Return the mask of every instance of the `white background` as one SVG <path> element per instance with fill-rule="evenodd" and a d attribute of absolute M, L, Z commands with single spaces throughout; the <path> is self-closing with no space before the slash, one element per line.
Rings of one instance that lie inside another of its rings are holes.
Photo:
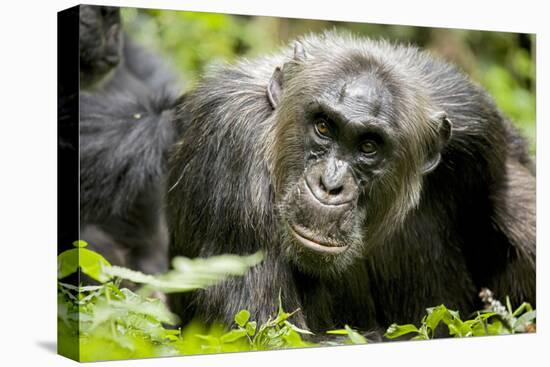
<path fill-rule="evenodd" d="M 73 1 L 42 1 L 6 0 L 0 4 L 0 86 L 2 93 L 0 100 L 0 186 L 0 364 L 4 366 L 66 366 L 76 364 L 55 354 L 56 314 L 56 103 L 56 12 L 77 3 Z M 337 0 L 332 2 L 233 0 L 218 1 L 114 0 L 93 3 L 156 8 L 209 11 L 340 20 L 537 33 L 537 105 L 538 255 L 537 259 L 538 287 L 538 331 L 536 335 L 528 335 L 420 342 L 390 343 L 362 346 L 172 358 L 101 363 L 93 365 L 139 366 L 214 365 L 232 366 L 361 365 L 481 366 L 502 365 L 530 366 L 547 365 L 550 347 L 548 314 L 549 204 L 546 188 L 549 184 L 546 163 L 548 151 L 543 139 L 550 138 L 547 124 L 550 117 L 548 105 L 549 100 L 550 36 L 549 12 L 543 0 L 488 1 L 474 0 L 447 1 Z"/>

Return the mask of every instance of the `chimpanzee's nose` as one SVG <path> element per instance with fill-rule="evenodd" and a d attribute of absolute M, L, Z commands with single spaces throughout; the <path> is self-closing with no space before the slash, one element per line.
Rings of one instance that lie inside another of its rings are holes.
<path fill-rule="evenodd" d="M 333 158 L 331 158 L 316 164 L 311 168 L 306 176 L 306 182 L 311 192 L 316 199 L 323 204 L 328 205 L 340 205 L 351 201 L 356 198 L 358 189 L 350 167 L 346 162 Z"/>

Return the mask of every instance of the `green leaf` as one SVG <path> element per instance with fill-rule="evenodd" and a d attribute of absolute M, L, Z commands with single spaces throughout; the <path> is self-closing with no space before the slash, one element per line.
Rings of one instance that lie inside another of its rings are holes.
<path fill-rule="evenodd" d="M 533 309 L 531 305 L 529 303 L 525 302 L 521 304 L 512 314 L 513 317 L 516 317 L 521 314 L 526 310 L 528 311 L 532 311 Z"/>
<path fill-rule="evenodd" d="M 315 334 L 310 331 L 305 329 L 302 329 L 293 324 L 288 321 L 284 321 L 284 325 L 285 325 L 297 333 L 304 334 L 312 335 Z"/>
<path fill-rule="evenodd" d="M 141 272 L 114 265 L 104 271 L 112 277 L 115 277 L 131 281 L 131 282 L 143 284 L 154 284 L 157 282 L 157 278 L 152 275 L 145 274 Z"/>
<path fill-rule="evenodd" d="M 283 339 L 287 347 L 305 347 L 310 345 L 312 345 L 307 342 L 303 341 L 299 333 L 289 329 L 289 332 L 284 335 Z"/>
<path fill-rule="evenodd" d="M 104 299 L 96 304 L 93 309 L 93 321 L 88 331 L 98 328 L 103 324 L 109 321 L 124 323 L 129 327 L 141 330 L 151 330 L 154 328 L 160 327 L 162 323 L 173 325 L 178 321 L 177 316 L 171 313 L 163 302 L 158 299 L 146 299 L 138 295 L 127 289 L 120 290 L 123 296 L 121 299 L 111 300 Z"/>
<path fill-rule="evenodd" d="M 58 279 L 61 279 L 78 271 L 78 267 L 79 255 L 78 249 L 71 249 L 66 251 L 65 251 L 58 255 Z"/>
<path fill-rule="evenodd" d="M 481 319 L 483 320 L 488 319 L 498 314 L 495 312 L 482 312 L 484 313 L 479 313 L 476 319 Z"/>
<path fill-rule="evenodd" d="M 336 329 L 334 330 L 330 330 L 326 331 L 326 334 L 337 335 L 347 335 L 348 333 L 349 332 L 345 329 Z"/>
<path fill-rule="evenodd" d="M 536 319 L 536 310 L 534 310 L 525 313 L 516 320 L 513 326 L 514 331 L 518 330 L 522 331 L 524 330 L 521 330 L 525 325 L 531 322 Z"/>
<path fill-rule="evenodd" d="M 462 337 L 466 335 L 464 335 L 463 324 L 461 320 L 453 319 L 446 323 L 448 324 L 447 325 L 449 330 L 450 335 L 457 337 Z"/>
<path fill-rule="evenodd" d="M 103 289 L 104 285 L 96 286 L 76 286 L 69 284 L 61 282 L 57 282 L 59 286 L 73 291 L 82 292 L 86 292 L 97 291 Z"/>
<path fill-rule="evenodd" d="M 411 333 L 419 333 L 419 329 L 414 325 L 413 324 L 399 325 L 395 323 L 389 326 L 384 336 L 391 339 L 395 338 Z"/>
<path fill-rule="evenodd" d="M 350 340 L 353 344 L 366 344 L 368 343 L 367 339 L 356 331 L 352 329 L 347 325 L 345 325 L 345 328 L 348 334 L 348 336 Z"/>
<path fill-rule="evenodd" d="M 439 305 L 439 306 L 432 308 L 427 309 L 428 314 L 425 320 L 425 323 L 429 329 L 433 332 L 436 328 L 440 322 L 448 313 L 448 309 L 443 305 Z"/>
<path fill-rule="evenodd" d="M 257 326 L 257 322 L 256 321 L 252 321 L 247 323 L 245 328 L 249 336 L 253 336 L 255 334 Z"/>
<path fill-rule="evenodd" d="M 273 321 L 274 324 L 277 325 L 282 323 L 288 319 L 291 315 L 291 314 L 286 312 L 280 307 L 276 318 Z"/>
<path fill-rule="evenodd" d="M 58 279 L 64 278 L 78 271 L 79 267 L 82 272 L 94 279 L 102 283 L 110 280 L 109 275 L 105 272 L 111 265 L 103 256 L 95 252 L 79 246 L 78 248 L 67 250 L 58 255 Z"/>
<path fill-rule="evenodd" d="M 422 324 L 418 331 L 419 335 L 412 340 L 414 340 L 418 339 L 419 340 L 426 340 L 430 339 L 430 335 L 429 335 L 427 326 L 426 324 Z"/>
<path fill-rule="evenodd" d="M 245 325 L 248 321 L 250 317 L 250 312 L 244 309 L 240 311 L 235 315 L 234 319 L 238 326 L 242 327 L 246 326 Z"/>
<path fill-rule="evenodd" d="M 145 299 L 134 293 L 128 289 L 124 288 L 120 290 L 125 296 L 124 302 L 115 303 L 115 306 L 121 307 L 129 311 L 152 317 L 161 322 L 172 325 L 177 323 L 178 319 L 176 315 L 169 311 L 166 305 L 161 300 L 152 298 L 148 299 Z"/>
<path fill-rule="evenodd" d="M 220 341 L 219 338 L 213 335 L 206 335 L 196 334 L 195 337 L 199 339 L 203 340 L 211 344 L 219 344 Z"/>
<path fill-rule="evenodd" d="M 211 274 L 236 275 L 243 275 L 249 268 L 258 264 L 263 260 L 263 252 L 258 252 L 249 256 L 227 255 L 214 256 L 207 258 L 202 258 L 190 259 L 183 257 L 175 257 L 172 262 L 174 269 L 182 273 L 194 272 L 198 273 Z"/>
<path fill-rule="evenodd" d="M 508 330 L 500 320 L 494 320 L 494 321 L 488 324 L 487 327 L 487 334 L 490 335 L 496 335 L 509 334 Z"/>
<path fill-rule="evenodd" d="M 159 290 L 165 293 L 185 292 L 208 287 L 218 283 L 230 276 L 242 276 L 248 271 L 250 267 L 257 265 L 262 260 L 263 256 L 261 252 L 248 256 L 224 255 L 207 258 L 202 258 L 190 259 L 182 257 L 178 257 L 174 258 L 173 263 L 174 269 L 164 274 L 155 276 L 116 266 L 113 266 L 106 270 L 109 275 L 115 277 L 132 281 L 132 282 L 146 285 L 143 294 L 149 292 L 153 289 Z"/>
<path fill-rule="evenodd" d="M 244 329 L 234 329 L 221 336 L 221 338 L 220 339 L 222 343 L 230 343 L 235 341 L 246 336 L 248 332 Z"/>
<path fill-rule="evenodd" d="M 83 248 L 89 245 L 88 244 L 86 241 L 82 240 L 77 240 L 72 243 L 74 247 L 81 248 Z"/>

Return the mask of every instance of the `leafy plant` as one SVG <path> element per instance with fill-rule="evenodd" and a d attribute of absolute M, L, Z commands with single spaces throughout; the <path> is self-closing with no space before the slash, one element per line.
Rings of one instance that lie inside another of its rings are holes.
<path fill-rule="evenodd" d="M 258 327 L 256 322 L 250 320 L 250 312 L 242 309 L 235 317 L 235 326 L 229 331 L 220 323 L 207 327 L 194 322 L 182 329 L 166 328 L 177 324 L 178 320 L 159 299 L 146 297 L 154 290 L 166 292 L 182 292 L 207 287 L 223 280 L 229 276 L 243 275 L 250 267 L 259 263 L 262 259 L 261 253 L 243 257 L 228 255 L 192 260 L 184 258 L 174 258 L 173 270 L 161 275 L 154 276 L 112 265 L 99 254 L 86 248 L 87 244 L 82 241 L 76 241 L 73 248 L 60 254 L 58 258 L 58 316 L 59 349 L 61 353 L 82 361 L 92 361 L 203 353 L 212 353 L 309 346 L 314 344 L 303 341 L 300 334 L 311 334 L 306 330 L 299 329 L 288 320 L 296 311 L 287 313 L 280 304 L 277 316 Z M 63 282 L 63 278 L 80 272 L 97 281 L 98 285 L 73 285 Z M 143 286 L 137 293 L 120 286 L 123 279 Z"/>
<path fill-rule="evenodd" d="M 509 297 L 506 297 L 506 307 L 498 300 L 494 298 L 493 294 L 488 288 L 483 288 L 479 294 L 479 296 L 485 305 L 485 309 L 496 313 L 500 317 L 503 322 L 505 327 L 512 333 L 532 332 L 536 332 L 535 318 L 536 320 L 536 312 L 529 303 L 524 302 L 515 310 L 513 310 Z"/>
<path fill-rule="evenodd" d="M 225 333 L 216 335 L 211 332 L 206 335 L 197 334 L 196 336 L 204 341 L 206 345 L 202 349 L 208 352 L 219 352 L 226 351 L 233 346 L 239 345 L 239 351 L 251 351 L 314 346 L 317 344 L 304 341 L 300 334 L 312 334 L 310 331 L 301 329 L 287 320 L 299 310 L 290 313 L 286 312 L 279 305 L 277 316 L 273 319 L 269 319 L 258 327 L 257 322 L 250 320 L 250 313 L 246 310 L 239 311 L 235 316 L 235 327 Z"/>
<path fill-rule="evenodd" d="M 476 316 L 472 319 L 463 321 L 457 311 L 449 310 L 443 305 L 427 309 L 427 313 L 422 319 L 419 327 L 412 324 L 401 325 L 395 324 L 390 325 L 385 334 L 386 338 L 393 339 L 406 336 L 413 340 L 423 340 L 435 338 L 437 327 L 441 324 L 446 325 L 450 336 L 457 337 L 464 337 L 494 335 L 510 334 L 530 331 L 534 331 L 534 321 L 536 317 L 536 313 L 528 303 L 524 303 L 514 311 L 512 308 L 508 299 L 508 308 L 506 309 L 499 307 L 500 302 L 493 302 L 493 309 L 477 312 Z"/>
<path fill-rule="evenodd" d="M 193 260 L 182 258 L 174 258 L 174 269 L 163 275 L 153 276 L 111 265 L 103 256 L 86 248 L 87 244 L 83 241 L 76 241 L 73 248 L 58 255 L 58 317 L 59 349 L 61 353 L 83 361 L 93 361 L 103 359 L 120 359 L 156 356 L 175 355 L 180 353 L 181 330 L 164 328 L 176 324 L 178 320 L 159 299 L 145 297 L 153 289 L 167 292 L 176 291 L 187 291 L 206 287 L 222 281 L 229 276 L 243 275 L 250 267 L 259 263 L 262 259 L 262 253 L 242 257 L 234 256 L 219 256 L 206 259 Z M 82 273 L 98 282 L 98 285 L 71 285 L 62 280 L 69 276 Z M 120 286 L 122 280 L 127 280 L 144 286 L 139 294 Z M 78 343 L 71 342 L 78 339 Z M 201 348 L 197 352 L 204 352 Z"/>
<path fill-rule="evenodd" d="M 249 310 L 240 310 L 234 317 L 234 325 L 213 324 L 207 326 L 194 321 L 182 328 L 175 328 L 179 320 L 160 299 L 147 297 L 154 291 L 181 292 L 207 287 L 222 281 L 229 276 L 240 276 L 262 260 L 261 253 L 242 257 L 230 255 L 219 256 L 206 259 L 194 259 L 176 258 L 173 263 L 173 269 L 164 274 L 154 276 L 112 265 L 99 254 L 86 248 L 87 244 L 78 240 L 73 248 L 58 255 L 58 348 L 60 353 L 81 361 L 92 361 L 197 354 L 263 350 L 326 345 L 365 344 L 368 340 L 359 332 L 346 325 L 343 329 L 331 330 L 325 334 L 344 337 L 316 343 L 302 338 L 313 334 L 308 330 L 301 329 L 292 323 L 291 319 L 300 309 L 288 312 L 283 309 L 280 294 L 278 308 L 274 317 L 261 324 L 252 319 Z M 513 311 L 508 297 L 504 307 L 489 290 L 482 290 L 480 296 L 487 308 L 477 313 L 473 319 L 463 321 L 457 311 L 449 310 L 443 305 L 427 309 L 419 327 L 412 324 L 390 326 L 385 335 L 389 339 L 402 337 L 416 340 L 435 338 L 437 327 L 445 325 L 450 336 L 463 337 L 531 332 L 535 330 L 536 311 L 526 302 Z M 90 285 L 73 285 L 65 281 L 68 276 L 84 274 L 97 283 Z M 122 280 L 142 285 L 136 292 L 121 286 Z"/>

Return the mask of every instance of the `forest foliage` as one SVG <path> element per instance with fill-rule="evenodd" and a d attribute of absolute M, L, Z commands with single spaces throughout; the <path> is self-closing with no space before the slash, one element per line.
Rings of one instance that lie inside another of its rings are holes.
<path fill-rule="evenodd" d="M 358 35 L 376 39 L 383 38 L 395 42 L 417 45 L 457 65 L 475 81 L 485 87 L 495 100 L 497 104 L 516 124 L 528 139 L 531 145 L 531 153 L 535 153 L 536 114 L 535 107 L 535 35 L 503 32 L 358 23 L 270 17 L 233 15 L 214 13 L 125 8 L 122 14 L 127 32 L 145 46 L 163 55 L 181 76 L 183 89 L 190 89 L 209 65 L 224 62 L 231 62 L 240 57 L 251 57 L 274 52 L 279 47 L 300 35 L 332 29 L 346 30 Z"/>
<path fill-rule="evenodd" d="M 234 323 L 227 325 L 217 323 L 206 325 L 193 321 L 186 325 L 181 325 L 176 315 L 171 312 L 159 294 L 193 291 L 211 286 L 233 276 L 241 276 L 262 261 L 262 252 L 246 256 L 224 255 L 201 259 L 174 258 L 170 272 L 153 276 L 110 264 L 102 255 L 86 248 L 85 241 L 75 241 L 74 248 L 62 252 L 58 257 L 58 350 L 60 354 L 79 361 L 91 361 L 234 352 L 358 344 L 366 344 L 368 331 L 355 329 L 347 325 L 335 330 L 326 330 L 324 335 L 316 335 L 293 324 L 292 316 L 301 310 L 286 311 L 281 304 L 283 295 L 279 294 L 279 305 L 270 318 L 260 325 L 245 308 L 234 315 Z M 508 300 L 505 308 L 487 289 L 485 296 L 486 308 L 463 320 L 458 311 L 447 309 L 444 305 L 428 308 L 419 326 L 390 324 L 384 336 L 388 339 L 413 340 L 431 339 L 439 335 L 462 337 L 511 334 L 536 331 L 536 311 L 526 302 L 514 310 Z M 435 334 L 438 327 L 448 329 L 442 334 Z"/>

